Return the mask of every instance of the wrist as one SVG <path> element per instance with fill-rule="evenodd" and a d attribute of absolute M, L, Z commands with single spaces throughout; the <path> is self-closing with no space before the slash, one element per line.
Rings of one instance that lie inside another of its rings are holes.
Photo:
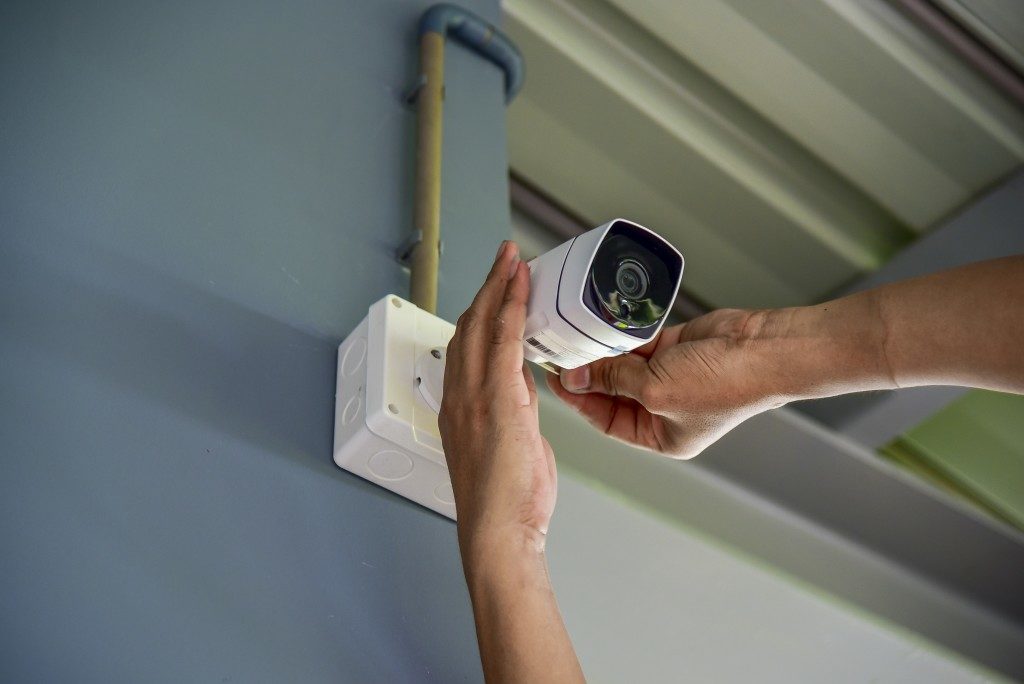
<path fill-rule="evenodd" d="M 466 534 L 461 529 L 459 535 L 464 571 L 471 595 L 498 588 L 521 589 L 533 585 L 548 588 L 548 582 L 543 534 L 520 525 L 512 525 L 495 529 L 478 529 Z"/>
<path fill-rule="evenodd" d="M 771 398 L 777 406 L 796 400 L 820 398 L 859 391 L 892 389 L 896 386 L 886 358 L 886 331 L 877 302 L 871 293 L 864 293 L 818 305 L 771 310 L 758 313 L 762 318 L 751 341 L 755 372 L 765 386 L 772 389 Z"/>

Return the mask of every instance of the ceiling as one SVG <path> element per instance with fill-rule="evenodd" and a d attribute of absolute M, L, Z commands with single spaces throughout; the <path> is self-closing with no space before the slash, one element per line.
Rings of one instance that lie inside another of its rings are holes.
<path fill-rule="evenodd" d="M 525 88 L 509 109 L 509 153 L 512 172 L 593 226 L 618 215 L 636 219 L 670 238 L 688 257 L 683 288 L 708 306 L 779 306 L 814 302 L 885 263 L 891 256 L 1020 167 L 1024 158 L 1024 113 L 957 58 L 883 0 L 686 0 L 505 0 L 505 27 L 525 55 L 528 72 Z M 1007 9 L 1012 0 L 948 0 L 952 5 Z M 1021 21 L 1004 31 L 1009 46 Z"/>
<path fill-rule="evenodd" d="M 936 4 L 970 31 L 1019 72 L 1024 74 L 1024 11 L 1019 0 L 933 0 Z"/>
<path fill-rule="evenodd" d="M 533 257 L 582 229 L 618 216 L 636 219 L 669 238 L 687 257 L 683 285 L 690 308 L 771 307 L 818 302 L 836 293 L 938 269 L 947 257 L 957 262 L 1012 248 L 1024 179 L 1024 108 L 896 6 L 920 5 L 942 10 L 1011 69 L 1024 73 L 1024 15 L 1017 0 L 765 0 L 503 0 L 504 27 L 525 54 L 526 86 L 508 110 L 513 229 L 524 256 Z M 1024 421 L 1020 399 L 973 392 L 924 421 L 955 396 L 931 397 L 932 388 L 916 388 L 859 409 L 900 437 L 885 448 L 894 468 L 850 428 L 788 406 L 744 423 L 686 467 L 589 449 L 558 453 L 560 458 L 608 489 L 682 526 L 721 524 L 707 533 L 852 604 L 996 667 L 988 654 L 1002 637 L 986 634 L 969 646 L 948 616 L 934 617 L 904 602 L 906 589 L 887 590 L 881 583 L 837 580 L 849 570 L 849 557 L 829 560 L 817 550 L 797 562 L 794 545 L 774 546 L 757 533 L 742 541 L 734 536 L 752 527 L 712 511 L 699 486 L 686 491 L 682 480 L 695 471 L 709 473 L 762 503 L 780 507 L 793 523 L 850 543 L 886 567 L 907 569 L 958 597 L 968 597 L 972 616 L 990 609 L 1010 617 L 1016 635 L 1023 603 L 1006 610 L 1018 578 L 1004 570 L 1020 566 L 1024 537 L 1006 522 L 1021 525 L 1024 503 L 1014 488 L 1024 453 L 1017 438 Z M 942 492 L 967 493 L 974 508 Z M 924 486 L 907 469 L 943 487 Z"/>

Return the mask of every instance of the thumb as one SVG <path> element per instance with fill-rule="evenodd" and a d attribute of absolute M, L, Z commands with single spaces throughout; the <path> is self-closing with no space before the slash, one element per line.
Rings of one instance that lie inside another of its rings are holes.
<path fill-rule="evenodd" d="M 622 396 L 638 400 L 651 377 L 651 371 L 646 359 L 636 354 L 628 353 L 620 356 L 597 360 L 585 366 L 570 370 L 563 370 L 560 374 L 561 385 L 568 391 L 577 394 L 596 392 L 612 396 Z"/>

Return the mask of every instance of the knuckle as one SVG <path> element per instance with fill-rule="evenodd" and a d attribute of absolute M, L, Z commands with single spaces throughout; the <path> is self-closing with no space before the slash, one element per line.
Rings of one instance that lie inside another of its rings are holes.
<path fill-rule="evenodd" d="M 618 363 L 613 362 L 603 365 L 603 379 L 605 384 L 613 395 L 623 395 L 627 393 L 633 393 L 629 390 L 636 385 L 635 379 L 626 376 L 634 370 L 626 363 Z"/>
<path fill-rule="evenodd" d="M 659 384 L 649 381 L 640 386 L 638 393 L 638 400 L 645 408 L 658 410 L 665 406 L 665 392 Z"/>
<path fill-rule="evenodd" d="M 490 340 L 493 345 L 500 345 L 508 339 L 508 335 L 509 327 L 504 317 L 499 312 L 492 320 Z"/>
<path fill-rule="evenodd" d="M 446 355 L 449 360 L 457 358 L 461 352 L 460 348 L 461 340 L 458 327 L 456 329 L 446 346 Z M 448 377 L 448 372 L 449 364 L 446 363 L 445 370 L 445 377 Z"/>
<path fill-rule="evenodd" d="M 602 376 L 603 384 L 610 390 L 610 394 L 620 394 L 622 374 L 620 365 L 613 363 L 601 364 L 600 371 Z"/>
<path fill-rule="evenodd" d="M 719 317 L 715 327 L 718 335 L 726 338 L 731 341 L 738 341 L 744 339 L 748 333 L 748 324 L 751 320 L 755 312 L 741 309 L 723 309 L 716 312 Z"/>
<path fill-rule="evenodd" d="M 478 325 L 478 316 L 472 310 L 468 310 L 458 319 L 457 328 L 462 334 L 464 336 L 472 334 Z"/>

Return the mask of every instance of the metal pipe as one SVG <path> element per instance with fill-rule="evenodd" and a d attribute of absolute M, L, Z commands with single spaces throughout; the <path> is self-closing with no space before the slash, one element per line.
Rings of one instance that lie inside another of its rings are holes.
<path fill-rule="evenodd" d="M 410 300 L 424 311 L 435 313 L 437 304 L 437 282 L 441 250 L 440 227 L 444 82 L 444 51 L 446 36 L 451 37 L 503 69 L 505 77 L 506 104 L 512 100 L 523 83 L 523 59 L 512 41 L 496 28 L 470 12 L 453 5 L 442 3 L 429 8 L 421 18 L 419 26 L 419 54 L 420 72 L 415 91 L 417 115 L 417 141 L 414 204 L 414 220 L 419 239 L 411 250 L 411 273 Z"/>
<path fill-rule="evenodd" d="M 416 229 L 420 232 L 420 242 L 412 249 L 410 297 L 415 306 L 435 314 L 437 302 L 437 282 L 440 258 L 440 231 L 441 167 L 444 82 L 444 35 L 429 31 L 420 37 L 420 57 L 421 79 L 416 102 L 417 116 L 417 141 L 414 201 L 414 220 Z"/>

